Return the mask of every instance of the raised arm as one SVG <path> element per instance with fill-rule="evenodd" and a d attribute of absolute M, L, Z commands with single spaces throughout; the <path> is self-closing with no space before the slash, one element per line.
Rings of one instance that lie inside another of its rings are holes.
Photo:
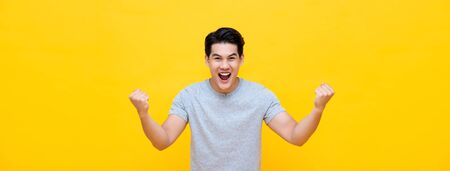
<path fill-rule="evenodd" d="M 186 127 L 187 122 L 179 117 L 174 115 L 170 115 L 161 126 L 151 118 L 148 114 L 149 105 L 148 103 L 149 97 L 141 90 L 138 89 L 129 95 L 130 100 L 136 108 L 139 115 L 144 132 L 146 136 L 151 142 L 153 146 L 159 150 L 163 150 L 171 145 L 176 140 Z"/>
<path fill-rule="evenodd" d="M 269 127 L 280 136 L 288 142 L 295 145 L 300 146 L 307 142 L 318 126 L 324 109 L 327 103 L 334 94 L 334 90 L 330 86 L 326 84 L 321 84 L 316 90 L 316 98 L 314 104 L 314 108 L 311 113 L 299 122 L 297 123 L 287 112 L 283 112 L 276 115 L 268 124 Z"/>

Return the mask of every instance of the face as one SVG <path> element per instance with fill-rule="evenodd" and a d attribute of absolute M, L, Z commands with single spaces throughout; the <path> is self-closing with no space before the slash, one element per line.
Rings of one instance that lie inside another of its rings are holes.
<path fill-rule="evenodd" d="M 243 63 L 244 55 L 239 56 L 237 47 L 235 44 L 225 43 L 216 43 L 211 46 L 211 52 L 209 56 L 205 56 L 205 61 L 208 66 L 210 70 L 211 76 L 210 82 L 213 88 L 217 91 L 221 93 L 228 93 L 232 91 L 236 88 L 238 84 L 237 80 L 238 72 L 241 65 Z"/>

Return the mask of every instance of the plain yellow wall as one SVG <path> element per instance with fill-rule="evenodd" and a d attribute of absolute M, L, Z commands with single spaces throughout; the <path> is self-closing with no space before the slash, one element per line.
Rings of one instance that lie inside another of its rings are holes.
<path fill-rule="evenodd" d="M 139 0 L 99 1 L 43 1 L 2 0 L 0 4 L 0 71 L 1 75 L 0 132 L 0 171 L 25 170 L 189 170 L 189 155 L 190 133 L 189 127 L 171 147 L 161 152 L 153 148 L 143 133 L 138 116 L 128 99 L 128 94 L 138 87 L 150 94 L 150 114 L 159 124 L 165 120 L 173 98 L 185 86 L 209 78 L 209 72 L 203 61 L 203 43 L 205 35 L 221 26 L 234 27 L 242 33 L 246 41 L 245 50 L 246 59 L 240 73 L 243 78 L 260 83 L 274 91 L 287 111 L 298 121 L 307 115 L 313 107 L 314 90 L 323 80 L 335 88 L 336 94 L 328 105 L 318 129 L 305 146 L 299 148 L 288 144 L 263 124 L 262 170 L 450 170 L 450 112 L 449 108 L 450 4 L 447 0 L 410 1 L 405 0 L 355 1 L 319 1 L 315 0 L 297 1 L 161 1 Z"/>

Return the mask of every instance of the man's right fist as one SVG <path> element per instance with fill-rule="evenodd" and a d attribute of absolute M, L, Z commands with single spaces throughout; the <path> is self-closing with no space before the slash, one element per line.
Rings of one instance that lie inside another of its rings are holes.
<path fill-rule="evenodd" d="M 147 94 L 139 89 L 137 89 L 129 95 L 129 98 L 130 100 L 133 104 L 137 110 L 139 114 L 147 114 L 148 108 L 149 110 L 149 105 L 148 103 L 149 97 L 146 95 Z"/>

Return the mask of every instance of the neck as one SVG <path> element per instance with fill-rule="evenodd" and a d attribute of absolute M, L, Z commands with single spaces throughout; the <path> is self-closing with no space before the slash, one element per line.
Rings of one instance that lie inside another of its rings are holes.
<path fill-rule="evenodd" d="M 218 85 L 216 85 L 214 81 L 213 82 L 210 77 L 209 82 L 211 86 L 215 91 L 223 94 L 227 94 L 233 92 L 237 87 L 239 85 L 240 79 L 241 78 L 237 77 L 236 78 L 233 82 L 230 88 L 225 90 L 221 90 Z"/>

